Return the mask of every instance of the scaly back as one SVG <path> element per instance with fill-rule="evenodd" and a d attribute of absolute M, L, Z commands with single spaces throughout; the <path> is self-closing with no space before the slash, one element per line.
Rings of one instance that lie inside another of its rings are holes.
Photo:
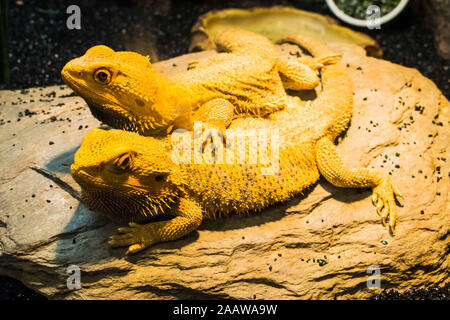
<path fill-rule="evenodd" d="M 282 139 L 282 143 L 302 144 L 302 142 L 310 142 L 319 140 L 322 136 L 328 136 L 333 140 L 341 133 L 346 130 L 352 116 L 353 98 L 353 89 L 351 80 L 342 63 L 338 63 L 327 65 L 322 68 L 321 75 L 321 86 L 317 90 L 317 98 L 310 103 L 302 101 L 295 97 L 288 98 L 288 103 L 285 109 L 270 115 L 267 119 L 253 118 L 247 118 L 237 119 L 231 124 L 230 129 L 263 128 L 272 129 L 279 129 Z M 334 54 L 330 49 L 320 42 L 298 35 L 290 35 L 279 42 L 290 42 L 299 44 L 307 50 L 316 58 L 321 59 L 322 57 L 333 56 Z"/>

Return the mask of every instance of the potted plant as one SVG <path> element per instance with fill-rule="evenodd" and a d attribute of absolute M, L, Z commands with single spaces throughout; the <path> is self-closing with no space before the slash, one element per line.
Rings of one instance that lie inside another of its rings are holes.
<path fill-rule="evenodd" d="M 345 22 L 352 25 L 362 27 L 377 28 L 381 25 L 395 18 L 405 7 L 409 0 L 326 0 L 326 2 L 331 11 L 340 19 Z"/>

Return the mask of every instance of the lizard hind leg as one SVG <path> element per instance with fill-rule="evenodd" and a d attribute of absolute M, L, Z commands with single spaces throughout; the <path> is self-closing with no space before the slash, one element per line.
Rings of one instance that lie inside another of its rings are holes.
<path fill-rule="evenodd" d="M 309 66 L 302 63 L 297 60 L 287 62 L 281 61 L 278 62 L 278 70 L 281 79 L 283 83 L 284 88 L 290 90 L 310 90 L 315 88 L 320 82 L 320 80 L 315 70 Z"/>
<path fill-rule="evenodd" d="M 381 219 L 384 226 L 388 224 L 393 235 L 394 234 L 397 220 L 396 199 L 400 202 L 402 197 L 399 191 L 392 183 L 388 175 L 382 172 L 373 169 L 365 168 L 359 168 L 349 169 L 345 168 L 342 160 L 338 154 L 334 143 L 327 137 L 322 137 L 316 144 L 315 148 L 317 165 L 320 172 L 325 178 L 328 181 L 335 186 L 349 188 L 372 188 L 373 192 L 372 200 Z"/>
<path fill-rule="evenodd" d="M 318 75 L 317 71 L 326 65 L 337 63 L 342 56 L 338 54 L 331 54 L 323 57 L 317 58 L 306 56 L 294 60 L 286 61 L 278 60 L 277 65 L 279 73 L 285 89 L 292 90 L 312 90 L 320 83 L 320 79 Z"/>

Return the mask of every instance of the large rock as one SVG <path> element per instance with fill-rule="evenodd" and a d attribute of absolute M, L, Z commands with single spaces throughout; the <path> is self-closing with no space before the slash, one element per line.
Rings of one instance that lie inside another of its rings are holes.
<path fill-rule="evenodd" d="M 50 298 L 175 299 L 183 298 L 296 299 L 368 298 L 380 290 L 367 288 L 368 268 L 373 265 L 380 267 L 381 288 L 404 290 L 449 282 L 449 199 L 448 145 L 450 140 L 449 123 L 449 103 L 432 82 L 422 76 L 418 71 L 366 56 L 362 48 L 351 45 L 330 45 L 344 54 L 343 62 L 354 82 L 354 115 L 351 126 L 338 148 L 348 166 L 368 166 L 388 172 L 405 196 L 405 206 L 399 209 L 399 222 L 396 235 L 392 237 L 381 224 L 370 199 L 370 191 L 335 188 L 322 179 L 304 197 L 298 197 L 283 205 L 272 207 L 260 213 L 246 216 L 231 216 L 203 223 L 199 230 L 177 241 L 159 244 L 133 256 L 124 256 L 125 248 L 111 249 L 107 247 L 107 237 L 115 232 L 116 225 L 79 203 L 79 188 L 70 176 L 69 167 L 84 135 L 99 124 L 91 115 L 82 99 L 70 95 L 71 91 L 65 86 L 0 92 L 1 109 L 0 166 L 0 273 L 13 277 Z M 175 72 L 186 67 L 186 62 L 213 53 L 204 52 L 159 63 L 157 68 L 166 72 Z M 67 269 L 71 265 L 78 265 L 81 271 L 81 290 L 71 290 L 66 287 Z M 284 55 L 293 48 L 284 46 Z"/>

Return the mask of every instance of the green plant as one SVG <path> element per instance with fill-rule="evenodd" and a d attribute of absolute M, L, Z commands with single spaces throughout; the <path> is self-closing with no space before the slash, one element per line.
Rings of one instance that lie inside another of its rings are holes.
<path fill-rule="evenodd" d="M 381 17 L 387 14 L 395 8 L 400 2 L 400 0 L 334 0 L 338 8 L 348 15 L 352 16 L 352 17 L 361 19 L 366 20 L 366 11 L 369 6 L 374 5 L 378 6 L 381 11 Z"/>

